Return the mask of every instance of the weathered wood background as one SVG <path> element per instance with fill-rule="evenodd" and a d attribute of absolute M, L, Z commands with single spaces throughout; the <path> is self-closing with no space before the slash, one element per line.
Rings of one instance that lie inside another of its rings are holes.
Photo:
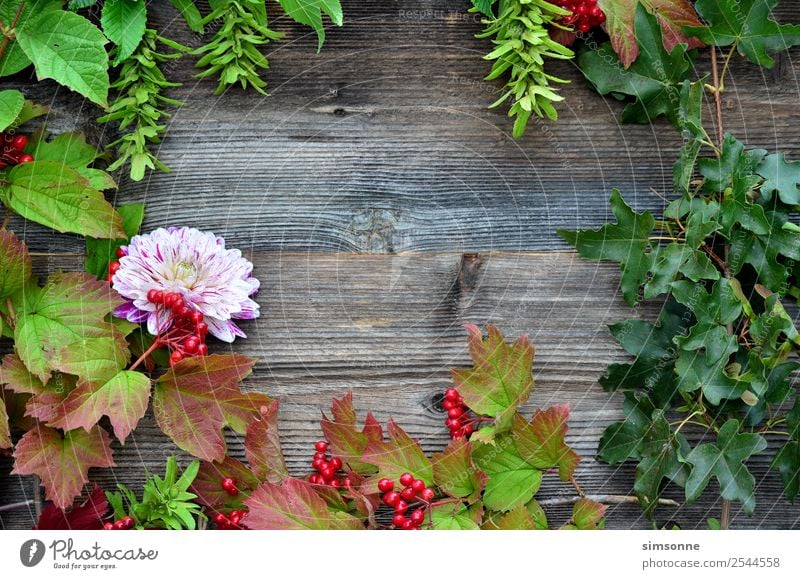
<path fill-rule="evenodd" d="M 536 344 L 535 391 L 527 410 L 565 400 L 572 406 L 569 440 L 584 457 L 576 478 L 589 493 L 631 493 L 633 466 L 609 467 L 593 459 L 602 429 L 621 416 L 621 397 L 605 394 L 596 382 L 609 362 L 627 360 L 605 326 L 631 315 L 654 319 L 658 305 L 631 311 L 620 299 L 616 266 L 582 261 L 554 234 L 558 227 L 597 226 L 611 217 L 607 202 L 610 187 L 618 187 L 639 209 L 663 207 L 659 193 L 671 190 L 671 167 L 680 144 L 679 136 L 662 121 L 652 126 L 618 126 L 619 103 L 594 94 L 572 62 L 553 65 L 555 73 L 571 79 L 558 123 L 532 122 L 523 138 L 514 142 L 505 110 L 486 110 L 499 86 L 481 81 L 490 68 L 481 58 L 489 45 L 472 37 L 481 29 L 478 18 L 467 13 L 468 0 L 343 0 L 347 25 L 329 30 L 323 51 L 316 55 L 316 35 L 274 13 L 273 27 L 288 34 L 285 42 L 270 44 L 269 98 L 233 89 L 217 99 L 212 81 L 196 81 L 192 58 L 184 58 L 168 71 L 169 78 L 185 83 L 172 94 L 187 104 L 175 113 L 159 155 L 176 172 L 152 175 L 138 184 L 122 179 L 116 202 L 147 202 L 145 229 L 183 224 L 214 231 L 251 256 L 262 284 L 262 318 L 244 326 L 250 337 L 214 351 L 234 350 L 260 358 L 249 386 L 281 400 L 281 437 L 292 471 L 306 473 L 314 441 L 320 437 L 317 420 L 332 398 L 353 389 L 358 410 L 373 409 L 381 421 L 393 416 L 432 452 L 448 442 L 443 414 L 433 401 L 449 382 L 449 367 L 468 365 L 463 323 L 497 323 L 509 337 L 528 332 Z M 762 71 L 736 58 L 725 99 L 727 127 L 751 145 L 783 150 L 798 158 L 798 51 L 780 57 L 774 71 Z M 165 458 L 176 450 L 147 416 L 124 447 L 115 447 L 117 468 L 92 471 L 101 484 L 140 484 L 147 470 L 160 472 Z M 22 75 L 8 84 L 53 105 L 48 123 L 54 131 L 80 128 L 99 143 L 111 140 L 92 122 L 100 111 L 64 89 Z M 800 508 L 783 500 L 780 482 L 764 455 L 751 461 L 758 485 L 758 507 L 751 519 L 733 507 L 736 528 L 800 528 Z M 12 224 L 38 255 L 39 271 L 82 268 L 82 240 L 15 220 Z M 705 527 L 705 518 L 719 515 L 720 503 L 705 498 L 692 506 L 658 509 L 656 525 L 673 521 L 685 528 Z M 194 47 L 200 43 L 165 1 L 151 2 L 151 22 L 167 35 Z M 0 461 L 0 495 L 3 503 L 34 496 L 33 481 L 8 475 L 10 463 Z M 652 528 L 637 505 L 611 507 L 607 521 L 609 528 Z M 0 516 L 2 528 L 32 526 L 33 509 L 20 509 Z M 546 482 L 541 497 L 572 494 L 556 480 Z M 798 2 L 783 2 L 782 19 L 800 21 Z M 567 519 L 566 509 L 549 509 L 554 522 Z M 229 437 L 231 453 L 241 455 L 241 439 Z M 670 489 L 665 496 L 682 501 L 681 489 Z"/>

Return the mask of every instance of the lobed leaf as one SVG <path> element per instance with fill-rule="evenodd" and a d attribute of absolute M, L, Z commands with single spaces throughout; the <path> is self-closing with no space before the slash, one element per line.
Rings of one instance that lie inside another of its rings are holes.
<path fill-rule="evenodd" d="M 244 442 L 244 451 L 251 469 L 257 478 L 262 481 L 266 481 L 277 484 L 289 475 L 284 460 L 278 430 L 278 410 L 279 404 L 276 400 L 260 409 L 260 418 L 255 420 L 248 425 Z"/>

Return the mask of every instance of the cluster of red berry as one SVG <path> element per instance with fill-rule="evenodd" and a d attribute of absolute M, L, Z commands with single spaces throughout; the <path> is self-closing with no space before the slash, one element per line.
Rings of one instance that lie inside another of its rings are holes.
<path fill-rule="evenodd" d="M 338 457 L 332 456 L 328 460 L 328 443 L 325 441 L 319 441 L 315 443 L 315 453 L 311 465 L 318 472 L 309 476 L 308 481 L 312 484 L 326 485 L 336 489 L 352 487 L 352 481 L 349 476 L 338 478 L 337 473 L 343 466 L 342 460 Z"/>
<path fill-rule="evenodd" d="M 591 29 L 605 22 L 606 16 L 602 9 L 597 4 L 597 0 L 549 0 L 554 4 L 572 12 L 572 14 L 563 18 L 562 23 L 573 27 L 579 32 L 586 33 Z"/>
<path fill-rule="evenodd" d="M 382 495 L 381 499 L 384 504 L 394 509 L 393 524 L 396 528 L 407 530 L 419 530 L 425 519 L 425 506 L 429 505 L 435 495 L 434 490 L 426 486 L 423 480 L 415 479 L 410 473 L 403 473 L 398 481 L 404 488 L 400 491 L 395 491 L 395 482 L 387 478 L 379 479 L 378 488 Z M 408 513 L 409 505 L 420 498 L 422 506 Z"/>
<path fill-rule="evenodd" d="M 451 439 L 457 439 L 471 435 L 473 431 L 473 425 L 468 413 L 468 408 L 464 403 L 463 399 L 455 388 L 448 388 L 445 393 L 443 407 L 447 412 L 448 417 L 444 422 L 449 429 Z"/>
<path fill-rule="evenodd" d="M 236 480 L 230 477 L 226 477 L 221 480 L 221 486 L 224 491 L 230 496 L 236 496 L 239 494 L 239 490 L 236 484 Z"/>
<path fill-rule="evenodd" d="M 239 524 L 249 511 L 245 508 L 239 510 L 233 509 L 227 515 L 220 512 L 213 517 L 214 522 L 219 530 L 236 530 L 244 528 Z"/>
<path fill-rule="evenodd" d="M 133 528 L 135 524 L 135 522 L 133 518 L 129 516 L 126 516 L 113 522 L 107 522 L 103 525 L 105 530 L 129 530 Z"/>
<path fill-rule="evenodd" d="M 35 159 L 29 154 L 24 153 L 24 149 L 28 143 L 27 138 L 23 135 L 16 135 L 5 132 L 0 133 L 2 146 L 2 150 L 0 153 L 0 171 L 8 166 L 31 162 Z"/>
<path fill-rule="evenodd" d="M 158 336 L 159 344 L 165 345 L 171 350 L 170 365 L 174 365 L 185 358 L 196 356 L 204 356 L 208 354 L 208 348 L 205 342 L 208 331 L 208 326 L 204 321 L 203 314 L 190 308 L 178 292 L 165 292 L 157 290 L 150 290 L 147 295 L 147 299 L 152 303 L 156 304 L 159 315 L 172 316 L 173 322 L 169 330 Z"/>

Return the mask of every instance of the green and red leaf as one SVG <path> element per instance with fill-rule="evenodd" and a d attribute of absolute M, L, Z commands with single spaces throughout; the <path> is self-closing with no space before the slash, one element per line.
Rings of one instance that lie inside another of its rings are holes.
<path fill-rule="evenodd" d="M 569 409 L 569 405 L 557 405 L 545 410 L 537 410 L 530 424 L 517 414 L 514 418 L 513 432 L 517 448 L 522 459 L 536 468 L 543 470 L 558 467 L 560 478 L 567 481 L 573 474 L 580 460 L 579 456 L 566 444 L 565 439 Z"/>
<path fill-rule="evenodd" d="M 215 355 L 187 358 L 172 367 L 156 381 L 153 398 L 154 414 L 161 429 L 182 449 L 206 461 L 222 461 L 227 453 L 222 430 L 227 425 L 240 434 L 245 433 L 249 424 L 260 416 L 261 406 L 268 406 L 271 401 L 265 394 L 241 392 L 238 384 L 251 372 L 256 359 L 236 354 L 228 355 Z"/>
<path fill-rule="evenodd" d="M 10 434 L 9 417 L 6 408 L 5 402 L 3 398 L 0 398 L 0 449 L 7 449 L 12 447 L 11 435 Z"/>
<path fill-rule="evenodd" d="M 226 455 L 222 462 L 202 462 L 198 472 L 190 487 L 189 491 L 197 495 L 197 500 L 202 504 L 217 512 L 227 512 L 232 509 L 238 509 L 242 507 L 242 502 L 251 492 L 257 488 L 260 482 L 246 465 L 236 459 Z M 240 491 L 238 495 L 232 497 L 221 486 L 222 479 L 227 477 L 235 479 L 237 487 Z"/>
<path fill-rule="evenodd" d="M 365 419 L 364 426 L 360 431 L 357 426 L 357 417 L 353 404 L 352 390 L 341 399 L 333 399 L 331 410 L 334 420 L 330 420 L 324 413 L 321 422 L 321 428 L 326 439 L 330 445 L 332 455 L 338 457 L 352 470 L 361 474 L 370 474 L 375 472 L 374 467 L 362 461 L 361 457 L 370 442 L 383 442 L 383 429 L 379 423 L 369 411 Z"/>
<path fill-rule="evenodd" d="M 472 444 L 464 438 L 453 440 L 444 452 L 432 455 L 434 479 L 435 484 L 450 497 L 475 499 L 480 495 L 486 483 L 487 477 L 472 463 Z"/>
<path fill-rule="evenodd" d="M 31 261 L 26 245 L 15 236 L 12 232 L 5 229 L 0 229 L 0 299 L 4 300 L 18 291 L 31 279 Z"/>
<path fill-rule="evenodd" d="M 502 530 L 548 530 L 548 524 L 545 513 L 537 501 L 532 500 L 525 504 L 519 504 L 510 511 L 501 517 L 493 529 Z"/>
<path fill-rule="evenodd" d="M 396 482 L 403 473 L 409 472 L 417 479 L 423 480 L 428 487 L 433 484 L 433 467 L 431 462 L 425 454 L 419 444 L 415 441 L 391 419 L 388 424 L 389 442 L 370 440 L 362 456 L 363 461 L 378 467 L 378 474 L 365 482 L 364 491 L 370 493 L 378 492 L 377 483 L 380 478 L 388 478 Z"/>
<path fill-rule="evenodd" d="M 573 511 L 571 521 L 561 529 L 578 530 L 597 530 L 602 528 L 602 520 L 607 508 L 605 505 L 589 499 L 584 498 L 577 500 L 573 507 Z"/>
<path fill-rule="evenodd" d="M 83 428 L 62 433 L 56 429 L 40 426 L 25 434 L 17 444 L 14 452 L 15 464 L 12 474 L 39 476 L 47 498 L 52 501 L 57 508 L 65 509 L 71 505 L 74 498 L 80 494 L 84 484 L 88 481 L 88 472 L 91 467 L 109 467 L 114 465 L 110 444 L 111 440 L 107 432 L 98 426 L 87 432 Z"/>
<path fill-rule="evenodd" d="M 276 400 L 260 409 L 260 418 L 253 421 L 247 428 L 244 444 L 244 451 L 251 469 L 259 480 L 274 483 L 278 483 L 289 475 L 284 460 L 278 430 L 278 412 L 279 404 Z"/>

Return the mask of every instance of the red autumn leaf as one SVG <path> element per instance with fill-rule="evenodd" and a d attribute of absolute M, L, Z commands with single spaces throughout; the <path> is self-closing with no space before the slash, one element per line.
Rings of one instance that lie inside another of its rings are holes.
<path fill-rule="evenodd" d="M 255 420 L 248 426 L 244 443 L 245 454 L 251 469 L 259 480 L 277 483 L 288 475 L 283 456 L 278 430 L 278 411 L 279 403 L 274 400 L 271 404 L 260 409 L 260 419 Z"/>
<path fill-rule="evenodd" d="M 115 434 L 122 444 L 146 412 L 150 395 L 150 379 L 142 373 L 131 371 L 121 371 L 103 384 L 95 384 L 84 381 L 80 382 L 75 389 L 71 391 L 64 401 L 59 417 L 48 424 L 67 430 L 78 428 L 91 429 L 105 414 L 109 418 Z"/>
<path fill-rule="evenodd" d="M 198 496 L 197 501 L 217 512 L 228 512 L 232 509 L 241 509 L 242 502 L 249 494 L 249 492 L 256 489 L 260 483 L 247 466 L 233 457 L 226 456 L 222 462 L 202 462 L 197 475 L 188 490 Z M 234 478 L 240 492 L 235 496 L 230 496 L 221 486 L 222 478 Z"/>
<path fill-rule="evenodd" d="M 251 373 L 255 360 L 238 354 L 191 357 L 183 360 L 171 368 L 156 381 L 153 398 L 154 414 L 160 427 L 180 448 L 205 461 L 222 461 L 227 453 L 222 430 L 226 425 L 241 434 L 245 434 L 248 425 L 260 416 L 260 407 L 269 405 L 271 399 L 263 394 L 242 392 L 238 384 Z"/>
<path fill-rule="evenodd" d="M 473 361 L 473 368 L 462 370 L 453 369 L 452 374 L 455 385 L 468 407 L 479 414 L 495 417 L 499 423 L 507 421 L 518 406 L 527 400 L 533 385 L 533 378 L 531 372 L 534 354 L 534 349 L 526 335 L 521 336 L 511 346 L 506 342 L 501 332 L 493 325 L 487 326 L 488 336 L 485 341 L 480 330 L 476 325 L 469 324 L 465 326 L 469 334 L 468 341 L 470 353 Z M 498 424 L 499 428 L 505 429 L 508 424 Z"/>
<path fill-rule="evenodd" d="M 689 0 L 598 0 L 598 4 L 604 11 L 607 19 L 604 27 L 610 38 L 612 47 L 626 68 L 636 60 L 639 50 L 635 35 L 635 17 L 637 5 L 641 3 L 651 14 L 655 15 L 662 30 L 662 38 L 665 49 L 670 52 L 678 43 L 687 43 L 690 49 L 704 46 L 699 39 L 687 36 L 683 30 L 683 26 L 703 26 Z"/>
<path fill-rule="evenodd" d="M 95 485 L 91 494 L 84 502 L 74 504 L 67 510 L 63 510 L 50 503 L 44 508 L 34 529 L 39 530 L 99 530 L 103 528 L 103 518 L 108 510 L 108 504 L 106 496 L 101 487 Z"/>
<path fill-rule="evenodd" d="M 487 476 L 472 463 L 472 444 L 462 437 L 452 441 L 448 447 L 441 453 L 435 454 L 431 457 L 433 465 L 434 481 L 449 496 L 457 498 L 477 498 L 485 486 Z"/>
<path fill-rule="evenodd" d="M 10 435 L 9 419 L 4 399 L 0 397 L 0 449 L 12 448 L 12 443 Z"/>
<path fill-rule="evenodd" d="M 0 371 L 0 384 L 4 384 L 11 390 L 18 394 L 30 394 L 26 407 L 26 415 L 44 422 L 56 419 L 59 415 L 64 401 L 75 385 L 75 378 L 57 373 L 52 376 L 48 382 L 44 384 L 26 368 L 21 359 L 12 353 L 4 357 Z"/>
<path fill-rule="evenodd" d="M 365 482 L 363 491 L 369 493 L 378 492 L 377 483 L 380 478 L 388 478 L 394 481 L 398 481 L 401 475 L 407 472 L 411 474 L 417 479 L 423 480 L 428 487 L 433 484 L 433 465 L 417 442 L 410 438 L 411 437 L 391 419 L 388 424 L 389 442 L 370 441 L 363 453 L 362 460 L 377 467 L 379 473 Z"/>
<path fill-rule="evenodd" d="M 279 485 L 264 483 L 257 488 L 244 503 L 250 509 L 243 521 L 247 528 L 269 530 L 293 530 L 308 529 L 312 530 L 347 529 L 362 529 L 363 525 L 360 520 L 346 513 L 329 511 L 325 500 L 318 495 L 309 483 L 297 479 L 287 478 Z"/>
<path fill-rule="evenodd" d="M 46 493 L 47 499 L 52 501 L 57 508 L 65 509 L 72 504 L 73 499 L 80 494 L 83 486 L 88 480 L 88 472 L 91 467 L 107 467 L 114 466 L 108 433 L 98 426 L 88 432 L 82 429 L 78 429 L 67 432 L 62 435 L 60 431 L 44 426 L 39 427 L 26 433 L 17 444 L 14 454 L 15 464 L 12 474 L 39 476 Z"/>
<path fill-rule="evenodd" d="M 352 390 L 341 399 L 334 399 L 331 408 L 334 421 L 330 420 L 324 413 L 321 423 L 321 428 L 326 439 L 330 445 L 332 455 L 340 458 L 351 470 L 363 474 L 369 474 L 374 472 L 374 468 L 360 460 L 363 453 L 370 441 L 383 442 L 383 431 L 381 425 L 369 411 L 366 416 L 364 426 L 360 431 L 357 426 L 357 416 L 353 405 Z"/>
<path fill-rule="evenodd" d="M 531 422 L 526 422 L 519 414 L 514 417 L 513 435 L 521 458 L 534 467 L 543 470 L 558 467 L 561 480 L 568 480 L 574 473 L 580 458 L 565 442 L 565 436 L 569 414 L 569 405 L 557 405 L 545 410 L 537 410 Z"/>
<path fill-rule="evenodd" d="M 0 232 L 0 299 L 5 299 L 24 287 L 25 283 L 31 279 L 31 260 L 26 245 L 21 241 L 10 231 L 3 228 Z"/>

